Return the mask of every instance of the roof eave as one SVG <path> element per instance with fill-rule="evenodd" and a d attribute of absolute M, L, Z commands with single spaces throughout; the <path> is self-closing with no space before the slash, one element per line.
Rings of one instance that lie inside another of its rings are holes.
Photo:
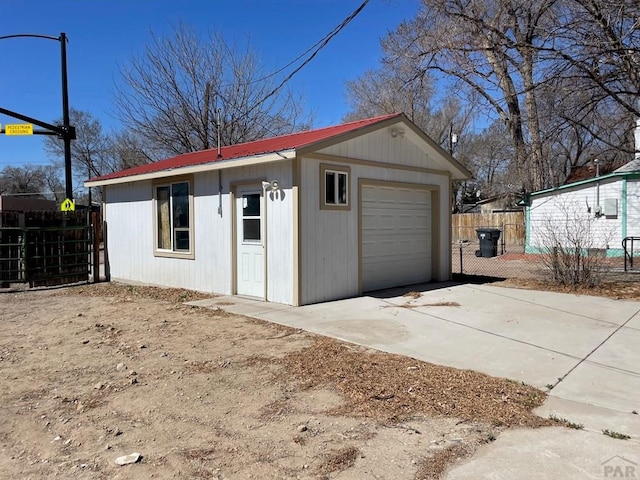
<path fill-rule="evenodd" d="M 638 176 L 639 172 L 613 172 L 609 174 L 600 176 L 563 185 L 535 192 L 529 194 L 531 197 L 549 194 L 559 191 L 577 187 L 600 181 L 612 179 L 619 177 Z"/>
<path fill-rule="evenodd" d="M 269 163 L 294 159 L 296 156 L 296 149 L 288 149 L 286 150 L 225 160 L 219 160 L 198 165 L 159 170 L 154 172 L 145 173 L 102 180 L 88 181 L 84 182 L 84 187 L 97 187 L 156 179 L 196 173 L 248 166 L 256 164 Z"/>

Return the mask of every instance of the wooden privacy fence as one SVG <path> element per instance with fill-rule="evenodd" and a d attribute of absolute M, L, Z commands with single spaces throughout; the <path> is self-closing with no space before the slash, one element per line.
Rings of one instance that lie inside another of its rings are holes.
<path fill-rule="evenodd" d="M 90 222 L 86 212 L 0 212 L 0 287 L 8 287 L 13 283 L 28 283 L 30 287 L 41 286 L 49 286 L 88 281 L 91 263 L 90 259 L 92 230 Z"/>
<path fill-rule="evenodd" d="M 452 214 L 452 242 L 456 243 L 467 241 L 473 243 L 477 242 L 476 228 L 497 228 L 501 230 L 501 243 L 508 245 L 513 245 L 524 246 L 525 242 L 525 223 L 524 212 L 503 212 L 499 213 L 476 213 Z"/>

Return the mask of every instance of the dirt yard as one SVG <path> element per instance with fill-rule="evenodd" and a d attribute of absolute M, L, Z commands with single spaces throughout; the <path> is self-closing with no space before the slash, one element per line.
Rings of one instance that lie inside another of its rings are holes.
<path fill-rule="evenodd" d="M 502 429 L 518 426 L 534 427 L 551 423 L 529 413 L 546 398 L 543 393 L 526 385 L 373 351 L 299 331 L 217 311 L 184 306 L 182 302 L 204 296 L 183 290 L 103 284 L 62 289 L 0 294 L 0 478 L 7 479 L 180 479 L 419 479 L 438 478 L 447 466 L 472 453 L 478 445 L 495 439 Z M 136 463 L 118 466 L 115 459 L 136 452 L 142 456 Z"/>

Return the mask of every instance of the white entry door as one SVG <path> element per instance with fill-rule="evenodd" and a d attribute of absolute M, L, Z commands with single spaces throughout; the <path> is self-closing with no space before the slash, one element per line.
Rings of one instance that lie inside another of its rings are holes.
<path fill-rule="evenodd" d="M 264 297 L 264 240 L 262 191 L 255 188 L 247 188 L 239 189 L 236 198 L 236 236 L 237 242 L 236 249 L 237 255 L 236 264 L 237 294 L 258 297 Z"/>

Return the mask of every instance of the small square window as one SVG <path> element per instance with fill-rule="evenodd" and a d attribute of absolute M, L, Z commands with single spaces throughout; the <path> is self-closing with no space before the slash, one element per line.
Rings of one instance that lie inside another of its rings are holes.
<path fill-rule="evenodd" d="M 331 210 L 349 210 L 349 168 L 334 167 L 327 165 L 321 165 L 322 179 L 322 195 L 320 208 Z"/>

